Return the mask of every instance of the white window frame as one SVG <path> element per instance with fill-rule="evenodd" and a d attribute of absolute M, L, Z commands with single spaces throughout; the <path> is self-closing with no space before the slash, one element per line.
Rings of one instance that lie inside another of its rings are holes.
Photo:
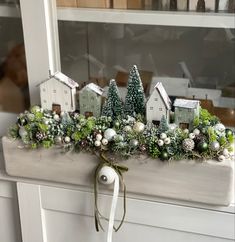
<path fill-rule="evenodd" d="M 59 45 L 58 30 L 57 19 L 56 0 L 20 0 L 20 5 L 23 29 L 23 31 L 27 68 L 29 92 L 30 96 L 30 105 L 40 104 L 40 97 L 38 84 L 49 77 L 49 72 L 53 73 L 61 70 L 60 57 Z M 17 115 L 12 113 L 0 112 L 1 123 L 0 136 L 5 134 L 9 125 L 9 123 L 14 122 Z"/>

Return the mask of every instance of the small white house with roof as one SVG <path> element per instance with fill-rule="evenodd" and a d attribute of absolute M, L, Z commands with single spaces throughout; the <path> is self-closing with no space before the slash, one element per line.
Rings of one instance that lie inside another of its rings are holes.
<path fill-rule="evenodd" d="M 84 87 L 79 93 L 79 101 L 80 113 L 86 116 L 91 116 L 99 117 L 101 114 L 102 100 L 102 96 L 104 92 L 104 90 L 100 87 L 97 85 L 93 83 L 90 83 Z"/>
<path fill-rule="evenodd" d="M 179 126 L 179 127 L 183 129 L 187 128 L 188 129 L 192 129 L 193 127 L 193 123 L 195 118 L 199 116 L 200 106 L 200 101 L 196 100 L 178 99 L 177 98 L 174 102 L 175 112 L 175 124 Z"/>
<path fill-rule="evenodd" d="M 166 92 L 161 82 L 158 82 L 155 86 L 147 102 L 146 107 L 146 117 L 148 122 L 152 122 L 156 124 L 159 124 L 163 115 L 164 115 L 167 121 L 169 122 L 171 106 L 171 101 Z"/>
<path fill-rule="evenodd" d="M 76 109 L 76 88 L 80 85 L 73 80 L 62 73 L 60 72 L 56 72 L 46 80 L 41 83 L 40 86 L 40 96 L 41 104 L 42 108 L 50 110 L 52 110 L 52 107 L 55 105 L 60 107 L 60 111 L 68 111 L 66 112 L 75 111 Z"/>

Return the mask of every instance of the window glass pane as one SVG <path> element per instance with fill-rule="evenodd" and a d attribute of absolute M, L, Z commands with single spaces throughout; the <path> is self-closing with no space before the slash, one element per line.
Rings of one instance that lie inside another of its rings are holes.
<path fill-rule="evenodd" d="M 201 27 L 199 22 L 191 27 L 177 26 L 164 26 L 149 24 L 134 24 L 100 23 L 72 21 L 63 20 L 63 13 L 60 9 L 59 33 L 62 71 L 75 80 L 80 83 L 80 88 L 86 83 L 93 82 L 102 87 L 106 87 L 111 78 L 115 78 L 120 89 L 122 97 L 126 95 L 124 90 L 127 80 L 127 74 L 131 66 L 136 64 L 141 72 L 141 75 L 147 98 L 152 91 L 154 86 L 158 81 L 162 82 L 169 95 L 173 98 L 178 97 L 182 97 L 201 100 L 201 106 L 208 109 L 212 113 L 217 115 L 226 126 L 235 126 L 235 57 L 234 59 L 235 47 L 234 43 L 235 37 L 235 33 L 234 28 L 221 28 L 221 23 L 219 22 L 217 27 Z M 213 13 L 219 15 L 223 24 L 224 18 L 220 13 Z M 231 26 L 234 19 L 230 18 Z M 125 17 L 129 18 L 128 11 Z M 231 16 L 230 13 L 225 16 Z"/>
<path fill-rule="evenodd" d="M 26 64 L 24 45 L 22 26 L 22 21 L 21 21 L 18 1 L 0 1 L 0 111 L 11 112 L 17 113 L 22 111 L 29 107 L 29 99 L 28 84 Z"/>

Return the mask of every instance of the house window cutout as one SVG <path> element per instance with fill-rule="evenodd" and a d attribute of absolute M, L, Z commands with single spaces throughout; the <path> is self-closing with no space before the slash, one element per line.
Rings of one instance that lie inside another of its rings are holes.
<path fill-rule="evenodd" d="M 164 109 L 160 108 L 159 107 L 159 111 L 162 111 Z"/>
<path fill-rule="evenodd" d="M 56 93 L 56 90 L 54 88 L 53 93 Z"/>
<path fill-rule="evenodd" d="M 154 101 L 158 101 L 158 98 L 154 98 Z"/>
<path fill-rule="evenodd" d="M 150 110 L 153 110 L 153 107 L 150 107 Z"/>
<path fill-rule="evenodd" d="M 188 129 L 189 127 L 189 123 L 180 123 L 179 126 L 181 129 Z"/>
<path fill-rule="evenodd" d="M 66 90 L 63 91 L 65 92 L 63 93 L 68 94 L 68 91 Z"/>

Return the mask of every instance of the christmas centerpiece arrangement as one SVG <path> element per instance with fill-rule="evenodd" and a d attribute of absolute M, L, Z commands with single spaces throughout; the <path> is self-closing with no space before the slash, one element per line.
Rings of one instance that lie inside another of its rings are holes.
<path fill-rule="evenodd" d="M 172 104 L 162 84 L 158 82 L 147 101 L 146 100 L 141 80 L 136 66 L 133 66 L 130 72 L 127 89 L 127 95 L 124 103 L 120 100 L 119 92 L 115 81 L 111 79 L 106 99 L 102 108 L 102 97 L 103 89 L 92 83 L 87 85 L 80 91 L 79 98 L 80 112 L 75 111 L 74 101 L 75 103 L 73 88 L 76 86 L 71 79 L 67 80 L 54 78 L 54 85 L 50 85 L 51 89 L 46 86 L 47 82 L 43 82 L 41 86 L 42 107 L 37 106 L 33 106 L 30 110 L 20 114 L 16 125 L 10 129 L 10 136 L 14 138 L 18 138 L 22 140 L 25 147 L 34 149 L 40 147 L 49 148 L 53 146 L 60 147 L 65 150 L 72 149 L 76 151 L 101 152 L 107 152 L 116 154 L 120 157 L 128 157 L 134 155 L 145 154 L 154 158 L 164 160 L 173 160 L 192 159 L 200 160 L 213 159 L 220 161 L 232 158 L 233 146 L 233 133 L 231 129 L 226 129 L 224 125 L 220 123 L 217 117 L 211 115 L 208 111 L 201 108 L 199 101 L 195 100 L 176 99 L 173 104 L 174 108 L 174 114 L 172 111 Z M 52 84 L 52 80 L 47 81 Z M 51 105 L 51 109 L 47 105 Z M 53 77 L 58 77 L 58 74 Z M 56 84 L 56 79 L 59 84 Z"/>
<path fill-rule="evenodd" d="M 225 127 L 216 116 L 211 115 L 208 111 L 200 107 L 200 102 L 196 100 L 176 99 L 172 102 L 162 84 L 158 83 L 148 98 L 146 98 L 140 76 L 137 67 L 133 66 L 130 71 L 127 87 L 127 94 L 124 102 L 120 99 L 119 91 L 115 80 L 110 80 L 108 91 L 105 97 L 103 89 L 93 83 L 84 86 L 79 92 L 79 107 L 76 106 L 76 88 L 78 84 L 61 73 L 56 73 L 40 85 L 41 105 L 19 114 L 16 124 L 9 129 L 9 136 L 14 139 L 15 143 L 7 138 L 3 139 L 4 156 L 6 161 L 6 168 L 9 174 L 85 185 L 89 184 L 89 178 L 93 173 L 95 200 L 94 211 L 96 230 L 102 229 L 101 218 L 109 221 L 107 242 L 111 242 L 113 228 L 116 232 L 123 223 L 126 211 L 126 187 L 122 174 L 129 169 L 125 178 L 129 192 L 138 193 L 219 205 L 228 205 L 231 201 L 233 185 L 233 171 L 232 167 L 234 134 L 232 130 Z M 98 206 L 98 183 L 109 185 L 113 184 L 113 197 L 109 219 L 105 218 L 100 212 Z M 123 200 L 123 216 L 119 226 L 115 227 L 114 220 L 119 188 L 124 191 Z"/>

